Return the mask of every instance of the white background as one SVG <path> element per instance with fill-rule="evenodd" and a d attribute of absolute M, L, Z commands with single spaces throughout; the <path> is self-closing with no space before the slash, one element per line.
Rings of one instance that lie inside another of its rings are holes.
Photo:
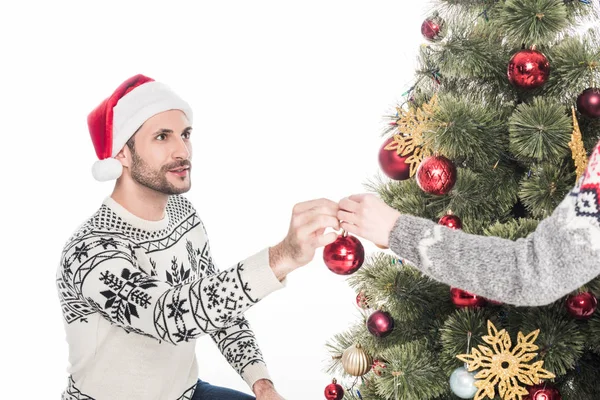
<path fill-rule="evenodd" d="M 54 278 L 62 247 L 72 231 L 98 208 L 103 198 L 111 192 L 114 182 L 100 183 L 93 180 L 90 168 L 96 159 L 86 126 L 86 115 L 126 78 L 139 72 L 169 84 L 191 103 L 195 111 L 193 188 L 188 194 L 207 226 L 217 267 L 224 269 L 285 237 L 293 204 L 322 196 L 335 200 L 365 190 L 364 183 L 380 172 L 377 160 L 385 114 L 393 109 L 413 80 L 417 48 L 424 42 L 419 31 L 429 5 L 404 0 L 346 1 L 252 1 L 92 1 L 5 2 L 0 11 L 2 158 L 2 289 L 1 347 L 2 380 L 0 395 L 3 399 L 59 399 L 66 382 L 67 350 Z M 323 389 L 332 379 L 323 372 L 329 358 L 324 344 L 359 318 L 354 294 L 343 277 L 333 274 L 324 266 L 320 249 L 312 263 L 290 275 L 288 287 L 271 295 L 248 312 L 277 388 L 287 400 L 323 399 Z M 198 341 L 201 379 L 247 392 L 249 388 L 228 365 L 208 336 Z M 369 254 L 379 249 L 363 240 Z"/>

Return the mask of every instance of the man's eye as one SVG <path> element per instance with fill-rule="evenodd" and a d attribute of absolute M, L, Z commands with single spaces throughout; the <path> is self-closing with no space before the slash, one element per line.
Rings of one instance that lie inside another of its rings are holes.
<path fill-rule="evenodd" d="M 164 134 L 161 134 L 156 137 L 156 138 L 160 140 L 163 140 L 165 136 Z"/>

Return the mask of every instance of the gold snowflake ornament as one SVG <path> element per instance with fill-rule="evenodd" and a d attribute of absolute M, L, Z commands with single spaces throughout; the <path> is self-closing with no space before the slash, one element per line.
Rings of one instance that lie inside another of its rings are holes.
<path fill-rule="evenodd" d="M 540 379 L 553 379 L 555 375 L 543 369 L 543 361 L 537 361 L 531 364 L 528 363 L 538 355 L 534 352 L 540 348 L 534 343 L 538 336 L 539 329 L 530 333 L 526 336 L 519 332 L 518 341 L 513 350 L 510 336 L 506 330 L 498 331 L 491 321 L 488 321 L 488 334 L 482 338 L 486 343 L 490 344 L 492 348 L 481 345 L 472 349 L 471 354 L 458 355 L 457 358 L 466 363 L 469 372 L 481 369 L 475 376 L 475 386 L 479 389 L 473 400 L 481 400 L 486 396 L 493 400 L 495 396 L 496 385 L 500 396 L 503 400 L 520 400 L 529 393 L 520 383 L 526 385 L 534 385 L 540 383 Z"/>
<path fill-rule="evenodd" d="M 394 123 L 399 134 L 394 135 L 393 140 L 385 148 L 385 150 L 396 151 L 399 156 L 404 157 L 411 154 L 405 161 L 410 167 L 410 177 L 414 175 L 423 158 L 433 154 L 428 145 L 424 140 L 424 133 L 432 130 L 437 126 L 433 119 L 433 114 L 438 108 L 438 101 L 437 94 L 434 94 L 430 100 L 419 108 L 411 107 L 407 110 L 397 107 L 396 109 L 398 116 Z"/>

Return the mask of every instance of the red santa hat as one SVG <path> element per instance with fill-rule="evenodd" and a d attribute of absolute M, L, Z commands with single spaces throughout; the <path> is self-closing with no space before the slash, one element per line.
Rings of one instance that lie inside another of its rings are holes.
<path fill-rule="evenodd" d="M 119 153 L 126 143 L 146 120 L 155 115 L 162 112 L 175 109 L 183 111 L 191 125 L 193 117 L 191 107 L 172 90 L 166 85 L 144 75 L 138 74 L 126 80 L 115 90 L 111 96 L 101 102 L 88 116 L 87 120 L 89 130 L 98 160 L 93 164 L 92 173 L 95 179 L 99 181 L 105 181 L 117 179 L 122 173 L 122 164 L 114 158 Z"/>

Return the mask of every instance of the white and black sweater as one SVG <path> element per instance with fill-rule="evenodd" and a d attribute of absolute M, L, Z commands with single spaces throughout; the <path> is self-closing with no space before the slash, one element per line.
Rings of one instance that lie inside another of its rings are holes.
<path fill-rule="evenodd" d="M 244 312 L 272 292 L 285 286 L 285 281 L 281 283 L 270 269 L 268 247 L 221 273 L 213 264 L 206 229 L 191 203 L 180 194 L 169 197 L 163 220 L 148 221 L 135 216 L 110 197 L 106 198 L 97 212 L 78 229 L 65 245 L 57 272 L 56 280 L 69 349 L 68 385 L 62 395 L 62 400 L 176 400 L 191 399 L 198 377 L 198 363 L 195 350 L 196 338 L 209 333 L 228 362 L 240 375 L 250 387 L 259 379 L 271 379 L 250 325 L 244 317 Z"/>

